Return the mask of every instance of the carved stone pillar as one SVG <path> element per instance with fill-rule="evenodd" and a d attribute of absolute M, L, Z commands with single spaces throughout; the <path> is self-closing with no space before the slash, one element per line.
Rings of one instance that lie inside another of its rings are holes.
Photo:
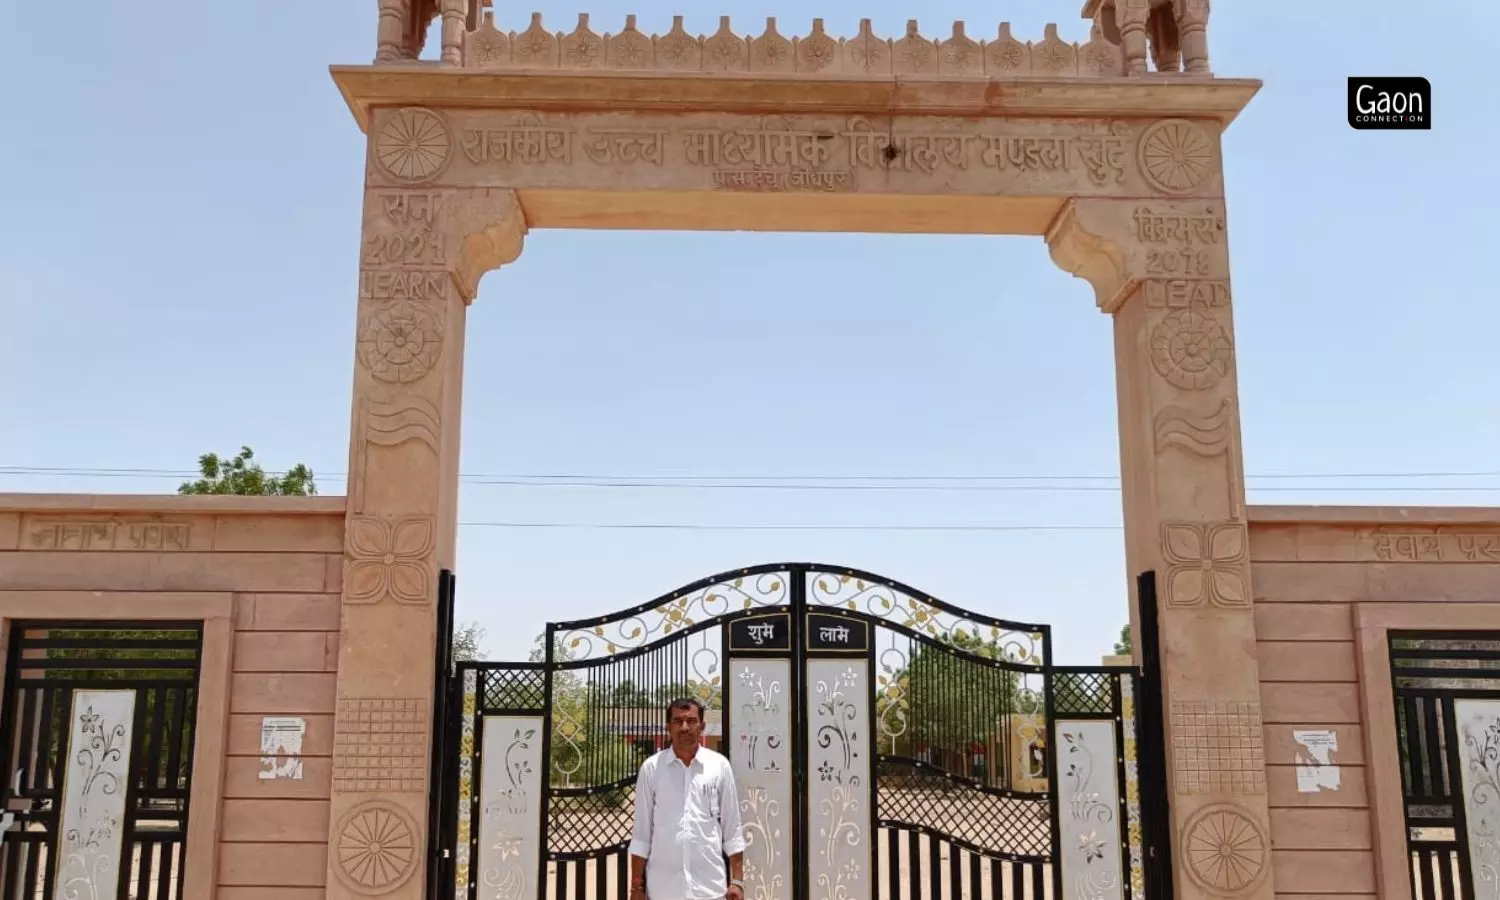
<path fill-rule="evenodd" d="M 438 570 L 454 564 L 465 312 L 482 274 L 517 257 L 526 228 L 519 206 L 511 191 L 371 187 L 366 191 L 361 254 L 337 696 L 327 896 L 332 900 L 374 896 L 417 900 L 423 893 Z M 420 182 L 437 175 L 451 150 L 442 121 L 424 109 L 383 111 L 372 131 L 371 164 L 385 183 Z"/>
<path fill-rule="evenodd" d="M 463 63 L 462 54 L 463 36 L 467 12 L 465 0 L 441 0 L 442 33 L 441 62 L 445 65 L 459 66 Z"/>
<path fill-rule="evenodd" d="M 1120 36 L 1120 42 L 1125 54 L 1127 75 L 1141 75 L 1147 73 L 1147 27 L 1150 15 L 1150 0 L 1117 0 L 1114 10 L 1116 26 Z"/>
<path fill-rule="evenodd" d="M 1186 71 L 1191 74 L 1205 75 L 1210 73 L 1206 33 L 1210 9 L 1209 0 L 1173 0 L 1173 11 L 1176 19 L 1179 43 Z"/>
<path fill-rule="evenodd" d="M 1156 72 L 1175 73 L 1181 71 L 1181 53 L 1177 21 L 1170 3 L 1165 2 L 1152 8 L 1149 18 L 1148 27 L 1152 59 Z"/>
<path fill-rule="evenodd" d="M 1221 196 L 1184 197 L 1197 190 L 1217 192 L 1217 135 L 1191 121 L 1158 124 L 1176 148 L 1201 138 L 1207 162 L 1196 170 L 1178 166 L 1147 167 L 1147 182 L 1171 199 L 1069 201 L 1046 236 L 1054 259 L 1062 268 L 1091 282 L 1101 308 L 1113 318 L 1128 571 L 1156 570 L 1161 608 L 1160 627 L 1177 894 L 1178 898 L 1272 898 L 1268 820 L 1246 524 L 1226 230 Z M 1140 621 L 1132 600 L 1131 621 Z"/>
<path fill-rule="evenodd" d="M 405 0 L 379 0 L 379 16 L 377 30 L 377 53 L 375 57 L 375 63 L 389 63 L 400 59 L 402 54 Z"/>

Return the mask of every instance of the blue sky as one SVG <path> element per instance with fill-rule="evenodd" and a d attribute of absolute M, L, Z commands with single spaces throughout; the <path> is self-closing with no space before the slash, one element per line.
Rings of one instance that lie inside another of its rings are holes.
<path fill-rule="evenodd" d="M 153 11 L 119 1 L 88 6 L 60 35 L 15 41 L 0 64 L 9 113 L 0 169 L 10 174 L 0 254 L 0 384 L 5 386 L 0 466 L 189 469 L 199 453 L 250 444 L 271 469 L 299 461 L 340 476 L 346 466 L 363 141 L 327 74 L 329 63 L 366 63 L 374 53 L 375 4 L 365 0 L 204 4 Z M 486 277 L 469 319 L 462 470 L 467 474 L 1115 476 L 1118 462 L 1110 327 L 1085 285 L 1054 268 L 1040 239 L 914 236 L 533 232 L 518 263 Z M 1217 3 L 1209 37 L 1217 74 L 1264 78 L 1265 87 L 1227 134 L 1225 153 L 1246 461 L 1253 503 L 1491 504 L 1500 478 L 1284 479 L 1257 475 L 1500 471 L 1494 258 L 1500 227 L 1493 61 L 1500 11 L 1470 0 L 1323 3 Z M 460 520 L 466 523 L 947 524 L 1097 525 L 1098 531 L 593 530 L 466 525 L 459 531 L 460 616 L 486 624 L 491 657 L 522 655 L 546 618 L 592 615 L 636 602 L 719 569 L 793 557 L 873 568 L 985 613 L 1053 623 L 1060 661 L 1095 662 L 1127 616 L 1119 499 L 1113 480 L 1050 481 L 1069 490 L 815 491 L 509 486 L 464 483 Z M 1072 41 L 1087 36 L 1073 0 L 928 0 L 920 5 L 725 1 L 687 16 L 688 30 L 710 34 L 722 13 L 746 30 L 777 14 L 783 34 L 804 33 L 813 14 L 843 35 L 871 16 L 879 33 L 898 36 L 914 12 L 932 37 L 961 17 L 978 38 L 1007 18 L 1019 38 L 1038 40 L 1050 20 Z M 1346 76 L 1417 74 L 1433 82 L 1435 129 L 1429 132 L 1355 132 L 1344 121 Z M 0 476 L 0 490 L 171 492 L 179 479 Z M 596 30 L 618 30 L 627 11 L 660 33 L 682 9 L 653 0 L 590 0 Z M 547 25 L 571 30 L 578 8 L 546 4 Z M 529 10 L 499 3 L 501 24 L 524 29 Z M 1387 490 L 1404 484 L 1471 488 L 1438 492 Z"/>

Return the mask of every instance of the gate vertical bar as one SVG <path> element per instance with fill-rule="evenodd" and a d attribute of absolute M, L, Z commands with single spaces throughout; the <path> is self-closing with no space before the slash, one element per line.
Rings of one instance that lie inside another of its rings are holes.
<path fill-rule="evenodd" d="M 25 697 L 17 684 L 19 668 L 15 661 L 20 659 L 20 638 L 21 630 L 16 621 L 10 620 L 5 657 L 6 663 L 3 678 L 3 694 L 0 698 L 0 760 L 7 764 L 7 771 L 15 772 L 14 780 L 9 777 L 0 780 L 0 809 L 11 809 L 12 803 L 26 787 L 23 774 L 30 764 L 24 760 L 25 750 L 18 751 L 19 758 L 12 757 L 13 749 L 24 747 L 26 742 L 19 740 L 16 732 L 21 720 L 25 717 Z M 0 893 L 11 897 L 19 882 L 16 874 L 18 870 L 24 871 L 25 860 L 31 856 L 31 843 L 12 839 L 13 829 L 0 834 Z M 16 794 L 12 794 L 12 787 L 16 788 Z"/>
<path fill-rule="evenodd" d="M 1127 729 L 1124 721 L 1125 717 L 1123 681 L 1134 677 L 1134 670 L 1121 669 L 1117 676 L 1108 678 L 1106 684 L 1110 699 L 1110 710 L 1114 713 L 1115 734 L 1117 801 L 1116 809 L 1119 823 L 1121 867 L 1120 871 L 1122 895 L 1130 900 L 1142 900 L 1133 895 L 1131 880 L 1130 839 L 1130 820 L 1128 806 L 1128 784 L 1126 768 L 1126 747 Z"/>
<path fill-rule="evenodd" d="M 452 855 L 444 813 L 447 805 L 450 709 L 447 699 L 452 678 L 453 658 L 454 598 L 455 577 L 449 569 L 439 571 L 437 590 L 437 618 L 434 653 L 434 676 L 429 768 L 428 827 L 429 863 L 427 867 L 425 896 L 436 900 L 438 886 L 452 881 L 451 861 Z"/>
<path fill-rule="evenodd" d="M 1142 669 L 1138 719 L 1138 768 L 1140 776 L 1142 835 L 1147 896 L 1156 900 L 1171 900 L 1174 894 L 1170 828 L 1170 812 L 1167 801 L 1167 779 L 1158 606 L 1155 570 L 1146 570 L 1137 577 L 1137 605 L 1141 631 L 1140 638 Z"/>
<path fill-rule="evenodd" d="M 867 698 L 870 726 L 862 746 L 869 760 L 870 773 L 867 796 L 868 807 L 868 840 L 870 844 L 870 876 L 868 880 L 870 900 L 880 900 L 879 880 L 882 869 L 881 830 L 879 826 L 878 791 L 880 766 L 878 740 L 881 719 L 877 703 L 876 683 L 878 668 L 878 648 L 880 633 L 874 622 L 865 625 L 869 632 L 867 654 Z M 951 900 L 960 900 L 958 885 L 955 881 Z M 889 900 L 899 900 L 899 895 L 892 893 Z M 889 889 L 895 891 L 894 878 Z M 969 900 L 980 900 L 975 894 Z M 954 859 L 958 855 L 955 848 Z"/>
<path fill-rule="evenodd" d="M 552 793 L 552 752 L 551 741 L 553 726 L 553 686 L 555 661 L 555 644 L 556 624 L 547 622 L 544 632 L 543 706 L 544 710 L 542 734 L 541 763 L 542 771 L 541 776 L 538 866 L 536 900 L 547 900 L 549 881 L 548 877 L 551 843 L 549 824 Z M 628 866 L 630 862 L 628 850 L 621 864 Z M 560 895 L 557 900 L 565 900 Z"/>
<path fill-rule="evenodd" d="M 1058 743 L 1055 694 L 1056 674 L 1053 669 L 1052 647 L 1049 632 L 1043 645 L 1044 691 L 1044 707 L 1046 746 L 1044 754 L 1044 770 L 1049 798 L 1051 882 L 1053 898 L 1064 898 L 1063 887 L 1060 808 L 1061 792 L 1056 761 L 1058 756 Z M 1042 887 L 1039 880 L 1035 887 Z"/>
<path fill-rule="evenodd" d="M 792 715 L 793 804 L 793 900 L 806 900 L 810 895 L 808 807 L 810 793 L 808 781 L 809 742 L 808 729 L 808 705 L 806 691 L 807 645 L 806 632 L 808 566 L 795 564 L 788 567 L 791 632 L 791 680 L 789 701 Z"/>
<path fill-rule="evenodd" d="M 1445 778 L 1448 796 L 1452 798 L 1454 833 L 1457 852 L 1458 869 L 1461 874 L 1458 885 L 1460 900 L 1476 900 L 1468 825 L 1468 810 L 1465 803 L 1462 777 L 1463 765 L 1459 746 L 1456 708 L 1453 697 L 1431 696 L 1428 705 L 1438 705 L 1442 724 L 1441 749 L 1445 756 Z M 1439 872 L 1451 872 L 1452 866 L 1439 864 Z M 1434 773 L 1434 794 L 1439 789 L 1438 776 Z M 1447 882 L 1452 879 L 1444 877 L 1442 881 Z"/>

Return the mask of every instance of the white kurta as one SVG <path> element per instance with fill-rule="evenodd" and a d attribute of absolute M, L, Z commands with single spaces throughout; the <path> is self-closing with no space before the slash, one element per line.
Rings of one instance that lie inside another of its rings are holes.
<path fill-rule="evenodd" d="M 729 891 L 723 857 L 743 852 L 746 846 L 742 829 L 739 799 L 731 764 L 725 756 L 700 745 L 691 764 L 685 766 L 670 747 L 651 756 L 642 764 L 636 785 L 634 831 L 629 854 L 646 859 L 646 890 L 650 900 L 721 900 Z"/>

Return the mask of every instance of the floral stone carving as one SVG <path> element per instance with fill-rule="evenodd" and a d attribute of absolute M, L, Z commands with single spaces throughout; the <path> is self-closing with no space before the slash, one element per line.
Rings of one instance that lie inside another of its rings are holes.
<path fill-rule="evenodd" d="M 377 380 L 389 383 L 409 383 L 419 380 L 434 369 L 442 355 L 443 341 L 441 318 L 420 302 L 403 301 L 385 309 L 366 314 L 361 320 L 357 342 L 358 358 Z"/>
<path fill-rule="evenodd" d="M 1242 522 L 1218 523 L 1167 523 L 1162 525 L 1162 552 L 1167 565 L 1165 575 L 1167 606 L 1196 607 L 1208 602 L 1219 608 L 1243 608 L 1250 605 L 1243 568 L 1248 556 L 1247 534 Z"/>
<path fill-rule="evenodd" d="M 437 114 L 423 108 L 406 108 L 398 111 L 381 126 L 373 139 L 372 153 L 376 162 L 385 173 L 397 180 L 410 183 L 422 183 L 438 175 L 446 166 L 451 157 L 453 141 L 447 125 Z"/>
<path fill-rule="evenodd" d="M 365 604 L 377 603 L 388 597 L 403 604 L 422 604 L 428 602 L 432 581 L 428 559 L 435 542 L 435 522 L 431 516 L 408 516 L 389 520 L 359 515 L 350 521 L 346 551 L 345 598 L 348 603 Z"/>
<path fill-rule="evenodd" d="M 340 821 L 336 850 L 338 863 L 336 870 L 344 884 L 352 890 L 363 895 L 374 896 L 390 893 L 404 884 L 414 871 L 418 853 L 417 828 L 410 816 L 394 804 L 382 801 L 371 801 L 355 807 Z"/>
<path fill-rule="evenodd" d="M 1155 369 L 1169 384 L 1184 390 L 1199 390 L 1213 387 L 1229 374 L 1233 358 L 1232 342 L 1226 329 L 1216 318 L 1204 312 L 1192 309 L 1181 309 L 1168 314 L 1152 331 L 1150 337 L 1150 358 Z"/>
<path fill-rule="evenodd" d="M 1268 843 L 1262 829 L 1240 809 L 1230 804 L 1213 804 L 1200 810 L 1187 821 L 1182 832 L 1182 843 L 1186 853 L 1185 869 L 1193 882 L 1210 893 L 1225 897 L 1238 897 L 1252 892 L 1259 884 L 1267 870 Z"/>

